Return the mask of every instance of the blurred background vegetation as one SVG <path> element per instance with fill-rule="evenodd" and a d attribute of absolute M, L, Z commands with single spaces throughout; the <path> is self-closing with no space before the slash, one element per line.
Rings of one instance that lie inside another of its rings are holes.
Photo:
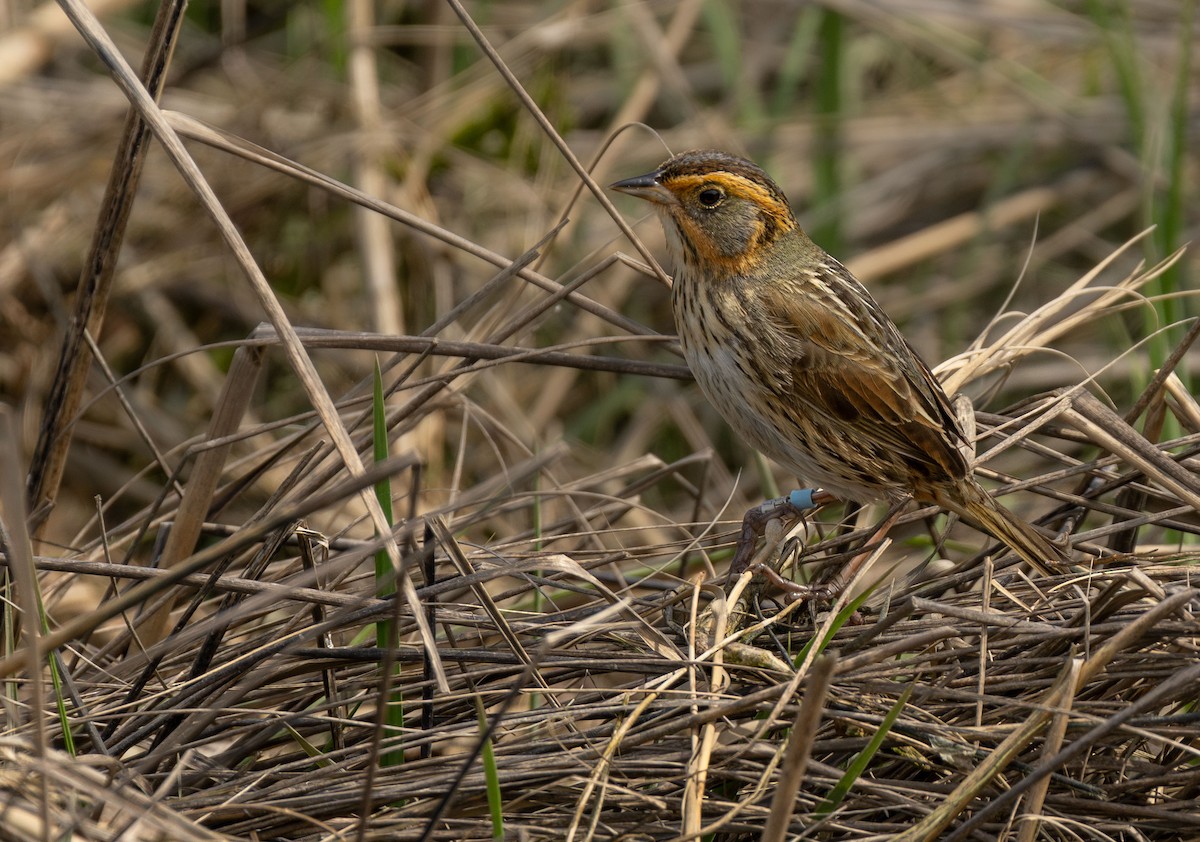
<path fill-rule="evenodd" d="M 1160 258 L 1191 239 L 1197 226 L 1196 127 L 1200 80 L 1193 55 L 1194 3 L 1006 0 L 987 2 L 696 2 L 602 3 L 578 2 L 473 2 L 468 11 L 565 141 L 601 182 L 645 171 L 672 151 L 713 146 L 750 155 L 777 177 L 815 238 L 856 270 L 931 363 L 961 351 L 1012 294 L 1016 308 L 1035 309 L 1150 224 L 1156 230 L 1117 263 Z M 377 195 L 502 256 L 515 257 L 538 242 L 565 212 L 572 219 L 543 254 L 540 272 L 567 281 L 628 244 L 588 194 L 571 204 L 579 180 L 444 2 L 192 3 L 163 103 Z M 1 103 L 0 391 L 22 409 L 25 452 L 29 452 L 126 103 L 73 31 L 42 33 L 29 4 L 9 3 Z M 403 226 L 369 220 L 342 201 L 224 153 L 194 145 L 192 150 L 297 325 L 417 334 L 482 284 L 495 267 Z M 118 375 L 180 351 L 186 356 L 152 365 L 130 383 L 155 437 L 173 445 L 202 425 L 230 351 L 195 352 L 209 343 L 244 338 L 263 315 L 186 188 L 161 154 L 153 154 L 135 209 L 100 347 Z M 606 460 L 649 450 L 674 459 L 713 437 L 732 466 L 749 462 L 692 388 L 635 377 L 507 366 L 472 381 L 466 392 L 534 450 L 561 435 Z M 1036 356 L 1012 375 L 1008 395 L 1027 395 L 1097 371 L 1159 326 L 1182 319 L 1193 306 L 1184 294 L 1075 333 L 1057 355 Z M 79 422 L 67 499 L 89 510 L 93 494 L 114 495 L 146 461 L 112 394 L 90 404 Z M 673 332 L 665 288 L 616 265 L 585 283 L 583 293 L 658 332 Z M 613 328 L 572 307 L 557 307 L 513 342 L 532 347 L 611 334 Z M 113 3 L 105 22 L 136 68 L 153 14 L 151 5 Z M 1137 388 L 1169 341 L 1163 337 L 1151 354 L 1119 359 L 1102 382 L 1121 395 Z M 274 370 L 258 411 L 277 418 L 305 409 L 287 371 Z M 456 439 L 461 407 L 426 431 L 425 460 Z M 636 203 L 617 201 L 658 255 L 661 234 Z M 330 376 L 358 376 L 365 358 L 318 355 Z M 1163 279 L 1164 288 L 1187 292 L 1196 259 L 1190 255 Z M 674 360 L 662 345 L 625 342 L 609 353 Z M 462 337 L 487 320 L 494 299 L 442 334 Z"/>

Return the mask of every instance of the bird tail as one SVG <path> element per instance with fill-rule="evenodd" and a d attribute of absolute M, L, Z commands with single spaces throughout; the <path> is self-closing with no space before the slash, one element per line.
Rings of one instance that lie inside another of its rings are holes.
<path fill-rule="evenodd" d="M 948 508 L 968 520 L 976 523 L 995 538 L 1002 542 L 1040 573 L 1047 576 L 1055 569 L 1060 573 L 1071 562 L 1066 552 L 1053 544 L 1034 529 L 1034 527 L 997 502 L 977 483 L 971 482 L 962 487 L 962 500 L 940 501 Z"/>

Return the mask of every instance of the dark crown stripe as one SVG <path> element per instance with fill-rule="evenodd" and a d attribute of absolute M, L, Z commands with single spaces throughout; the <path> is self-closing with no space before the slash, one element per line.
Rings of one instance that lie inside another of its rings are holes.
<path fill-rule="evenodd" d="M 748 160 L 724 152 L 713 150 L 698 150 L 679 154 L 663 164 L 659 171 L 659 182 L 666 184 L 676 179 L 692 176 L 707 176 L 722 172 L 741 177 L 764 188 L 776 202 L 786 207 L 788 203 L 786 197 L 777 185 L 763 169 Z"/>

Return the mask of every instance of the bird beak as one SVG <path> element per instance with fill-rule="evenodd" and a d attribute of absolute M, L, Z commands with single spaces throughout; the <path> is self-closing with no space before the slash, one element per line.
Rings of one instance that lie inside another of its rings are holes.
<path fill-rule="evenodd" d="M 669 205 L 676 204 L 677 200 L 673 193 L 663 186 L 658 180 L 661 174 L 658 170 L 647 174 L 623 180 L 609 185 L 610 189 L 630 195 L 660 205 Z"/>

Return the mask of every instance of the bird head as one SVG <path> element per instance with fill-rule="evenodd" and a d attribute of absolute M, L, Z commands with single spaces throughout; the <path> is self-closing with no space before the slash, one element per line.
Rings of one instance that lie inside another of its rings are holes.
<path fill-rule="evenodd" d="M 610 188 L 651 202 L 661 219 L 672 257 L 681 268 L 691 268 L 709 275 L 727 273 L 741 275 L 750 273 L 769 256 L 770 246 L 781 236 L 798 227 L 785 195 L 761 168 L 749 161 L 723 152 L 706 150 L 687 152 L 674 156 L 650 173 L 616 182 Z"/>

